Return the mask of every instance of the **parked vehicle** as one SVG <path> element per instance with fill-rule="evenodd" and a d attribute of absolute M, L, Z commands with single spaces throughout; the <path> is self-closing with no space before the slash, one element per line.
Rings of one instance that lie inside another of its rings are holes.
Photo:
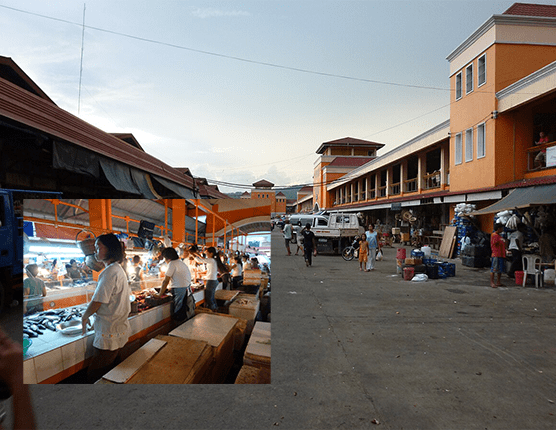
<path fill-rule="evenodd" d="M 14 200 L 12 190 L 0 190 L 0 313 L 6 304 L 10 304 L 14 298 L 14 290 L 23 287 L 23 209 L 21 200 Z"/>
<path fill-rule="evenodd" d="M 322 215 L 310 215 L 311 228 L 316 237 L 317 245 L 317 251 L 320 253 L 332 253 L 337 254 L 341 252 L 344 248 L 350 244 L 353 238 L 365 232 L 364 228 L 359 225 L 359 220 L 356 214 L 351 213 L 332 212 L 328 216 Z M 301 225 L 304 227 L 306 223 Z M 308 217 L 306 214 L 304 217 Z"/>

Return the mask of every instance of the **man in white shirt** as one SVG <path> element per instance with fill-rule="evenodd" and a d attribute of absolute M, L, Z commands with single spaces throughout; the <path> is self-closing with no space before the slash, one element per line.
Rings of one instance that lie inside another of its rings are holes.
<path fill-rule="evenodd" d="M 285 241 L 285 244 L 288 256 L 291 255 L 290 244 L 290 242 L 292 238 L 292 226 L 288 218 L 287 220 L 286 218 L 285 223 L 283 230 L 283 233 Z"/>

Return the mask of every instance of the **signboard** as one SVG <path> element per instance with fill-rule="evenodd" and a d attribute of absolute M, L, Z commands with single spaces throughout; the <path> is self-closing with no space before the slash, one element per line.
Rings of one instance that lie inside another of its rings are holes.
<path fill-rule="evenodd" d="M 391 210 L 396 211 L 400 211 L 402 207 L 401 202 L 396 202 L 398 203 L 392 203 L 391 206 Z"/>
<path fill-rule="evenodd" d="M 546 149 L 546 167 L 555 167 L 556 165 L 556 146 L 554 146 Z"/>

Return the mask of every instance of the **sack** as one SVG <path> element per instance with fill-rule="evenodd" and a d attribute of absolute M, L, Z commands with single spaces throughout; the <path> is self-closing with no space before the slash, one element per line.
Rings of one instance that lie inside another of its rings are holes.
<path fill-rule="evenodd" d="M 382 261 L 383 259 L 383 254 L 381 250 L 379 250 L 376 255 L 376 261 Z"/>

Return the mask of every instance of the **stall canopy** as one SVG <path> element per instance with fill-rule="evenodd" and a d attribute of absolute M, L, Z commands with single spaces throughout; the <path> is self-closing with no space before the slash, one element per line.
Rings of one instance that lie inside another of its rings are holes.
<path fill-rule="evenodd" d="M 512 210 L 516 208 L 521 208 L 533 205 L 539 205 L 552 204 L 556 203 L 556 184 L 551 184 L 551 185 L 517 188 L 512 191 L 505 197 L 492 205 L 472 213 L 472 215 L 479 215 L 500 212 L 506 210 Z"/>

